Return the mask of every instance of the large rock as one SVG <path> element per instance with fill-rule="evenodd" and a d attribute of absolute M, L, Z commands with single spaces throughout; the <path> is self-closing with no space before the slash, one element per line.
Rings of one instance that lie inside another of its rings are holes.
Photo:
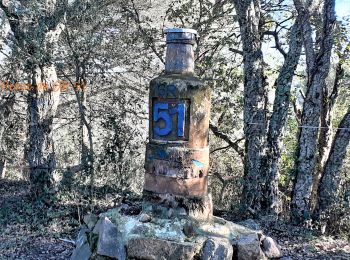
<path fill-rule="evenodd" d="M 207 239 L 202 250 L 201 260 L 231 260 L 233 257 L 233 249 L 231 244 L 229 240 L 224 238 L 214 237 Z"/>
<path fill-rule="evenodd" d="M 122 236 L 119 231 L 118 233 L 118 228 L 106 217 L 104 217 L 99 224 L 99 236 L 97 246 L 97 254 L 104 256 L 106 256 L 120 260 L 124 260 L 126 258 L 124 245 L 122 240 Z"/>
<path fill-rule="evenodd" d="M 250 234 L 240 238 L 237 242 L 237 256 L 238 260 L 251 260 L 266 259 L 266 258 L 260 247 L 260 243 L 259 238 L 257 234 Z"/>
<path fill-rule="evenodd" d="M 150 222 L 152 218 L 151 217 L 151 216 L 145 213 L 144 213 L 140 215 L 139 220 L 139 221 L 143 223 Z"/>
<path fill-rule="evenodd" d="M 98 216 L 94 214 L 88 214 L 83 217 L 84 224 L 85 223 L 87 225 L 90 230 L 92 230 L 93 229 L 95 225 L 98 220 Z"/>
<path fill-rule="evenodd" d="M 130 207 L 121 206 L 100 215 L 98 220 L 92 215 L 86 216 L 84 220 L 86 224 L 79 234 L 76 244 L 77 246 L 72 256 L 72 260 L 99 259 L 152 259 L 169 260 L 187 259 L 215 260 L 238 259 L 250 260 L 267 259 L 261 248 L 261 244 L 265 243 L 264 251 L 271 257 L 276 257 L 275 250 L 269 238 L 265 239 L 259 227 L 253 221 L 249 220 L 239 225 L 218 217 L 212 217 L 210 221 L 196 221 L 186 215 L 181 217 L 177 213 L 170 217 L 165 214 L 170 210 L 164 207 L 165 211 L 158 215 L 149 215 L 151 219 L 144 215 L 128 214 L 122 210 Z M 142 213 L 147 215 L 150 211 L 146 211 Z M 156 213 L 153 209 L 151 212 Z"/>
<path fill-rule="evenodd" d="M 280 258 L 281 256 L 281 252 L 276 243 L 271 237 L 265 237 L 265 238 L 262 242 L 262 248 L 265 254 L 268 258 Z"/>
<path fill-rule="evenodd" d="M 88 260 L 92 254 L 88 241 L 86 233 L 86 232 L 90 231 L 86 228 L 84 227 L 79 231 L 78 236 L 76 242 L 76 247 L 72 254 L 70 259 L 73 260 Z"/>
<path fill-rule="evenodd" d="M 252 219 L 249 219 L 242 221 L 238 223 L 238 224 L 248 228 L 252 230 L 259 231 L 257 232 L 262 232 L 260 225 L 255 221 Z"/>
<path fill-rule="evenodd" d="M 133 238 L 128 241 L 127 246 L 127 254 L 128 258 L 144 259 L 153 260 L 163 259 L 170 260 L 188 260 L 193 259 L 195 255 L 198 255 L 201 247 L 201 244 L 192 243 L 188 242 L 178 242 L 147 237 L 143 237 L 139 238 Z"/>

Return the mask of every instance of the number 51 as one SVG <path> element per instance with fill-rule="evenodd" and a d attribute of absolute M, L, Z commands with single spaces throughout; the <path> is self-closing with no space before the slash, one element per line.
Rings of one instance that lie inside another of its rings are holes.
<path fill-rule="evenodd" d="M 177 136 L 179 137 L 183 137 L 184 135 L 185 117 L 185 105 L 184 103 L 180 103 L 176 104 L 176 106 L 169 109 L 169 105 L 168 103 L 160 102 L 155 102 L 153 108 L 153 118 L 154 122 L 158 122 L 159 120 L 163 120 L 165 124 L 163 128 L 157 127 L 159 126 L 154 127 L 154 131 L 156 135 L 161 136 L 165 136 L 172 132 L 173 128 L 172 120 L 172 116 L 177 116 Z"/>

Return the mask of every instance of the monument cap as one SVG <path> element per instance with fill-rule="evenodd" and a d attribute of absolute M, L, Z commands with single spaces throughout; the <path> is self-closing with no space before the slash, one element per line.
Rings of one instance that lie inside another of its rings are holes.
<path fill-rule="evenodd" d="M 168 33 L 191 33 L 196 35 L 196 36 L 198 35 L 197 31 L 193 29 L 183 28 L 168 28 L 163 31 L 167 34 Z"/>
<path fill-rule="evenodd" d="M 175 43 L 182 44 L 189 44 L 193 45 L 196 43 L 196 39 L 198 36 L 198 35 L 197 31 L 193 29 L 181 28 L 167 28 L 169 29 L 165 29 L 164 31 L 166 35 L 166 40 L 167 44 Z"/>

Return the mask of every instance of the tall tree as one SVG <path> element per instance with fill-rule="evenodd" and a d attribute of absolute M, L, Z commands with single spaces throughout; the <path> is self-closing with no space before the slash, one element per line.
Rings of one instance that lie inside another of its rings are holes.
<path fill-rule="evenodd" d="M 260 210 L 261 206 L 261 202 L 262 190 L 261 186 L 262 180 L 263 159 L 265 155 L 266 139 L 266 95 L 264 71 L 263 67 L 262 40 L 261 42 L 262 33 L 260 29 L 260 22 L 261 10 L 260 1 L 256 0 L 243 0 L 245 1 L 233 0 L 234 3 L 240 28 L 243 51 L 244 75 L 244 121 L 245 145 L 245 153 L 244 176 L 242 203 L 245 209 Z"/>
<path fill-rule="evenodd" d="M 344 116 L 338 127 L 334 140 L 331 147 L 328 159 L 325 165 L 325 169 L 321 180 L 318 192 L 318 217 L 324 221 L 324 216 L 328 216 L 330 214 L 338 199 L 339 192 L 341 185 L 341 177 L 340 175 L 343 162 L 347 153 L 347 148 L 350 142 L 350 106 L 348 110 Z"/>
<path fill-rule="evenodd" d="M 313 177 L 312 200 L 312 209 L 317 205 L 317 191 L 319 184 L 320 180 L 324 173 L 324 167 L 326 162 L 328 158 L 332 143 L 333 134 L 332 127 L 333 114 L 336 100 L 337 100 L 341 86 L 342 81 L 345 75 L 344 71 L 345 63 L 349 57 L 350 45 L 349 41 L 344 47 L 344 42 L 338 39 L 342 37 L 337 36 L 335 52 L 338 54 L 339 61 L 334 65 L 332 66 L 333 68 L 330 72 L 326 83 L 323 87 L 323 97 L 322 102 L 321 113 L 320 126 L 321 126 L 319 135 L 318 140 L 318 148 L 317 161 L 315 173 Z M 347 37 L 344 34 L 346 41 L 348 41 Z M 340 34 L 342 33 L 340 30 Z"/>
<path fill-rule="evenodd" d="M 289 37 L 289 48 L 287 53 L 281 44 L 277 25 L 274 30 L 263 28 L 264 21 L 261 18 L 262 12 L 259 1 L 234 1 L 235 5 L 241 32 L 241 39 L 243 46 L 245 102 L 244 103 L 244 120 L 245 124 L 244 129 L 246 138 L 244 183 L 243 194 L 243 204 L 246 209 L 249 208 L 266 213 L 278 213 L 280 207 L 278 187 L 279 179 L 279 171 L 278 166 L 281 154 L 281 146 L 283 138 L 283 131 L 285 123 L 287 119 L 291 94 L 291 88 L 294 74 L 299 61 L 302 47 L 301 32 L 301 28 L 302 24 L 300 16 L 296 17 L 294 25 L 291 27 Z M 261 46 L 263 41 L 263 35 L 273 36 L 276 47 L 283 57 L 284 61 L 277 79 L 275 83 L 275 96 L 272 113 L 269 122 L 266 118 L 266 100 L 265 77 L 263 73 L 263 55 L 261 50 Z M 268 9 L 270 7 L 265 3 L 264 8 Z M 267 125 L 268 123 L 268 131 L 266 132 Z"/>
<path fill-rule="evenodd" d="M 95 158 L 92 117 L 95 115 L 89 105 L 89 95 L 100 92 L 114 92 L 116 87 L 111 85 L 112 81 L 118 78 L 120 73 L 114 73 L 117 69 L 122 67 L 126 72 L 129 65 L 128 58 L 130 59 L 132 46 L 126 47 L 129 36 L 126 32 L 131 33 L 130 27 L 126 29 L 126 18 L 121 14 L 124 3 L 116 1 L 104 0 L 97 1 L 86 0 L 75 2 L 70 10 L 67 14 L 68 20 L 62 37 L 63 43 L 66 48 L 61 72 L 64 76 L 70 82 L 75 94 L 78 107 L 80 122 L 80 132 L 79 136 L 81 156 L 80 157 L 80 167 L 76 169 L 82 169 L 85 175 L 90 181 L 90 194 L 93 195 L 93 191 L 95 176 Z M 102 90 L 101 85 L 108 85 L 106 89 Z M 99 104 L 94 104 L 95 110 Z"/>
<path fill-rule="evenodd" d="M 7 18 L 11 28 L 14 40 L 14 45 L 21 57 L 25 62 L 25 69 L 24 73 L 28 79 L 27 83 L 31 86 L 28 95 L 28 144 L 26 154 L 30 170 L 31 190 L 34 198 L 43 199 L 49 203 L 49 195 L 53 192 L 53 182 L 52 178 L 55 170 L 55 159 L 53 139 L 53 121 L 59 101 L 60 93 L 60 89 L 57 83 L 57 76 L 53 56 L 58 47 L 58 39 L 64 27 L 63 21 L 66 8 L 68 4 L 68 0 L 59 0 L 55 1 L 45 1 L 45 3 L 38 3 L 37 1 L 15 2 L 4 4 L 4 0 L 0 2 L 0 7 L 4 12 Z"/>
<path fill-rule="evenodd" d="M 265 181 L 265 190 L 263 199 L 265 200 L 264 207 L 264 211 L 277 214 L 280 212 L 281 205 L 278 187 L 279 181 L 279 164 L 281 156 L 281 151 L 283 138 L 284 128 L 287 119 L 291 97 L 291 91 L 292 83 L 295 71 L 299 62 L 302 47 L 301 32 L 301 28 L 302 24 L 300 16 L 297 16 L 296 20 L 291 29 L 289 40 L 289 53 L 281 52 L 284 57 L 284 62 L 277 79 L 275 83 L 276 87 L 272 114 L 270 118 L 267 136 L 267 151 L 265 165 L 265 172 L 266 176 Z"/>
<path fill-rule="evenodd" d="M 302 16 L 303 30 L 303 39 L 306 58 L 307 74 L 308 72 L 307 83 L 307 89 L 304 101 L 301 119 L 302 128 L 300 130 L 298 144 L 298 156 L 296 164 L 296 176 L 291 207 L 292 207 L 291 215 L 293 222 L 300 223 L 311 217 L 310 211 L 311 209 L 311 200 L 313 181 L 313 177 L 315 170 L 317 154 L 317 145 L 323 95 L 323 87 L 329 72 L 335 22 L 336 21 L 334 8 L 335 2 L 331 0 L 325 0 L 323 5 L 322 28 L 322 35 L 318 46 L 313 43 L 313 32 L 311 22 L 312 17 L 310 11 L 312 7 L 312 1 L 305 3 L 298 0 L 294 1 L 298 14 Z"/>
<path fill-rule="evenodd" d="M 8 93 L 10 94 L 4 95 L 0 98 L 0 178 L 4 178 L 5 177 L 6 169 L 7 159 L 5 155 L 5 145 L 3 140 L 4 135 L 8 122 L 8 120 L 13 110 L 14 103 L 15 99 L 15 95 L 12 93 Z"/>

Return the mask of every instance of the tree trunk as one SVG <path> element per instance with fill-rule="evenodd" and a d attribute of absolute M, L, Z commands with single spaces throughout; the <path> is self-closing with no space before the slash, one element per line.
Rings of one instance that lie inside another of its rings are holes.
<path fill-rule="evenodd" d="M 330 215 L 328 214 L 332 212 L 332 208 L 337 201 L 337 196 L 339 192 L 340 188 L 341 177 L 340 174 L 344 159 L 347 153 L 347 148 L 350 142 L 350 107 L 338 127 L 340 128 L 337 131 L 331 148 L 329 157 L 325 165 L 324 172 L 322 178 L 320 182 L 318 193 L 318 216 L 321 220 L 323 214 Z"/>
<path fill-rule="evenodd" d="M 261 12 L 260 5 L 260 1 L 253 1 L 249 0 L 245 1 L 233 0 L 239 23 L 243 48 L 244 76 L 244 119 L 245 147 L 244 181 L 243 185 L 242 202 L 243 210 L 261 211 L 261 202 L 263 177 L 263 159 L 265 155 L 266 133 L 266 94 L 263 69 L 263 55 L 261 49 L 261 33 L 259 25 Z"/>
<path fill-rule="evenodd" d="M 275 99 L 273 106 L 273 111 L 270 120 L 269 128 L 267 136 L 266 175 L 266 187 L 264 196 L 265 200 L 264 205 L 265 211 L 277 214 L 279 213 L 281 207 L 278 193 L 279 173 L 278 165 L 280 160 L 284 126 L 286 122 L 289 108 L 291 87 L 295 70 L 298 64 L 302 48 L 301 29 L 301 24 L 300 17 L 297 17 L 297 19 L 291 30 L 289 45 L 289 50 L 285 58 L 284 63 L 282 67 L 276 83 Z"/>
<path fill-rule="evenodd" d="M 5 177 L 6 171 L 6 167 L 7 163 L 6 159 L 0 159 L 0 173 L 1 179 L 4 179 Z"/>
<path fill-rule="evenodd" d="M 83 168 L 85 175 L 90 178 L 90 199 L 94 198 L 93 197 L 94 189 L 94 163 L 92 131 L 91 124 L 89 120 L 89 115 L 87 107 L 87 86 L 85 65 L 85 61 L 76 60 L 76 83 L 75 94 L 77 99 L 79 110 L 80 119 L 81 137 L 81 164 Z"/>
<path fill-rule="evenodd" d="M 314 209 L 317 203 L 317 191 L 319 184 L 321 178 L 324 171 L 324 166 L 329 155 L 330 150 L 332 143 L 332 117 L 333 109 L 336 99 L 338 95 L 339 83 L 343 75 L 343 71 L 342 66 L 343 60 L 341 58 L 336 67 L 335 71 L 335 75 L 333 84 L 333 88 L 331 89 L 331 93 L 329 93 L 328 84 L 323 85 L 323 97 L 321 111 L 321 119 L 320 123 L 321 127 L 318 139 L 318 153 L 316 167 L 316 171 L 313 177 L 312 204 L 312 209 Z"/>
<path fill-rule="evenodd" d="M 293 223 L 301 223 L 310 218 L 311 200 L 313 181 L 313 175 L 315 170 L 317 153 L 317 146 L 318 130 L 320 122 L 322 95 L 322 89 L 325 84 L 325 80 L 328 74 L 330 65 L 330 59 L 333 42 L 333 34 L 335 19 L 334 4 L 334 0 L 327 0 L 324 2 L 323 25 L 323 35 L 319 53 L 315 56 L 313 47 L 311 26 L 310 21 L 310 15 L 308 12 L 308 7 L 301 7 L 300 3 L 297 4 L 298 13 L 304 16 L 303 24 L 304 44 L 306 53 L 308 72 L 307 92 L 304 102 L 302 116 L 301 120 L 302 126 L 299 133 L 298 148 L 298 156 L 296 165 L 296 177 L 294 185 L 293 195 L 291 207 L 291 215 Z"/>
<path fill-rule="evenodd" d="M 54 191 L 53 186 L 53 175 L 55 168 L 55 159 L 53 141 L 53 121 L 59 101 L 60 93 L 60 89 L 57 83 L 57 76 L 52 57 L 58 47 L 58 40 L 64 26 L 61 22 L 64 18 L 68 1 L 64 0 L 60 1 L 47 1 L 43 4 L 44 10 L 32 9 L 30 2 L 14 8 L 5 5 L 0 0 L 0 7 L 4 12 L 8 20 L 16 42 L 14 46 L 19 49 L 18 52 L 25 56 L 25 73 L 30 77 L 28 82 L 31 86 L 29 91 L 27 100 L 28 108 L 28 144 L 26 154 L 29 165 L 29 173 L 31 184 L 31 188 L 33 199 L 39 199 L 49 202 L 51 195 Z M 33 22 L 29 23 L 21 20 L 30 19 L 25 15 L 30 12 L 30 18 Z M 16 12 L 21 9 L 20 15 Z M 22 11 L 28 8 L 25 13 Z"/>
<path fill-rule="evenodd" d="M 32 73 L 32 79 L 31 83 L 33 88 L 28 95 L 28 147 L 26 153 L 29 166 L 29 173 L 31 185 L 31 191 L 35 199 L 48 199 L 54 192 L 53 175 L 56 167 L 53 138 L 53 121 L 59 101 L 60 89 L 54 84 L 58 82 L 55 67 L 53 65 L 43 67 L 37 66 L 36 69 Z"/>
<path fill-rule="evenodd" d="M 8 120 L 12 113 L 15 100 L 15 96 L 11 94 L 11 95 L 3 99 L 0 105 L 0 171 L 0 175 L 2 179 L 5 178 L 6 170 L 6 166 L 7 162 L 6 157 L 6 150 L 4 141 L 4 137 L 6 129 L 6 124 Z"/>

